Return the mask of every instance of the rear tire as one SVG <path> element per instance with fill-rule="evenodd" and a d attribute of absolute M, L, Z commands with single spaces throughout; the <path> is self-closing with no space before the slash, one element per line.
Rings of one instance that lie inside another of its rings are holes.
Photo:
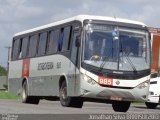
<path fill-rule="evenodd" d="M 113 101 L 112 106 L 114 111 L 119 112 L 127 112 L 130 106 L 131 102 L 127 101 Z"/>
<path fill-rule="evenodd" d="M 77 97 L 68 97 L 67 94 L 67 85 L 65 81 L 63 81 L 60 88 L 60 94 L 59 92 L 60 98 L 60 102 L 63 107 L 69 107 L 82 108 L 83 104 L 83 100 L 81 98 Z"/>
<path fill-rule="evenodd" d="M 146 102 L 145 103 L 147 107 L 147 108 L 151 109 L 155 109 L 158 105 L 158 103 L 154 103 Z"/>
<path fill-rule="evenodd" d="M 34 104 L 38 104 L 40 100 L 38 97 L 32 96 L 28 96 L 28 88 L 27 81 L 24 81 L 23 85 L 22 86 L 22 102 L 25 103 Z"/>

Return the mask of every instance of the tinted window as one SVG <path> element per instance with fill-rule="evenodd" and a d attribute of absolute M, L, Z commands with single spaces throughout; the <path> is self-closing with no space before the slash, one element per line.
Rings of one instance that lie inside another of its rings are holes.
<path fill-rule="evenodd" d="M 30 37 L 29 48 L 29 52 L 28 56 L 30 57 L 34 57 L 36 55 L 37 41 L 37 37 L 38 39 L 37 35 L 34 35 Z"/>
<path fill-rule="evenodd" d="M 78 32 L 75 32 L 73 36 L 72 50 L 71 53 L 71 59 L 74 64 L 76 64 L 77 58 L 77 53 L 78 49 L 75 45 L 76 41 L 76 37 L 78 36 Z"/>
<path fill-rule="evenodd" d="M 38 56 L 46 54 L 45 53 L 46 48 L 47 36 L 47 32 L 43 33 L 41 33 L 40 36 L 38 50 Z"/>
<path fill-rule="evenodd" d="M 17 57 L 20 59 L 22 56 L 22 43 L 23 39 L 20 39 L 19 44 L 19 48 Z"/>
<path fill-rule="evenodd" d="M 60 34 L 58 42 L 58 51 L 61 51 L 62 49 L 62 47 L 64 39 L 64 29 L 62 27 Z"/>
<path fill-rule="evenodd" d="M 49 37 L 48 51 L 48 54 L 56 53 L 57 51 L 58 46 L 58 42 L 59 34 L 60 30 L 54 30 L 56 31 L 51 31 Z"/>
<path fill-rule="evenodd" d="M 24 37 L 26 38 L 23 38 L 22 45 L 22 53 L 20 53 L 22 58 L 25 58 L 27 54 L 28 42 L 28 37 Z"/>
<path fill-rule="evenodd" d="M 16 60 L 18 56 L 18 51 L 19 53 L 18 49 L 19 51 L 19 41 L 21 40 L 18 39 L 16 40 L 14 40 L 13 43 L 12 56 L 12 60 Z"/>
<path fill-rule="evenodd" d="M 64 28 L 64 32 L 63 43 L 62 50 L 69 50 L 70 44 L 70 36 L 71 30 L 71 26 L 66 27 Z"/>

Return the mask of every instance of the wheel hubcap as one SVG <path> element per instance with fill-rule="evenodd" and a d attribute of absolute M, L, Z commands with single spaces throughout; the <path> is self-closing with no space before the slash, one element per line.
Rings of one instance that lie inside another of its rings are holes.
<path fill-rule="evenodd" d="M 25 99 L 26 97 L 25 91 L 23 89 L 22 94 L 22 98 Z"/>
<path fill-rule="evenodd" d="M 62 89 L 61 92 L 62 99 L 67 99 L 66 87 Z"/>
<path fill-rule="evenodd" d="M 26 98 L 26 86 L 24 86 L 22 90 L 22 99 L 25 100 Z"/>

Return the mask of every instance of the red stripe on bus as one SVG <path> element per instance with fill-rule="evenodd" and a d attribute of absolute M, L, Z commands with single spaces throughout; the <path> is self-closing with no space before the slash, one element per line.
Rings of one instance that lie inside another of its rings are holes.
<path fill-rule="evenodd" d="M 24 59 L 22 65 L 22 77 L 29 77 L 29 73 L 30 63 L 30 59 Z"/>

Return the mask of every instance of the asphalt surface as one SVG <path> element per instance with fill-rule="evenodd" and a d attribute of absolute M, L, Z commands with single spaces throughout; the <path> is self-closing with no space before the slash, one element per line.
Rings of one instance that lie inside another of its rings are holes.
<path fill-rule="evenodd" d="M 2 115 L 0 118 L 3 120 L 9 115 L 15 115 L 15 116 L 8 116 L 10 117 L 19 117 L 20 119 L 19 115 L 24 115 L 23 118 L 32 119 L 37 119 L 41 120 L 43 117 L 45 120 L 50 119 L 49 117 L 53 118 L 53 114 L 56 120 L 59 120 L 55 117 L 60 117 L 59 119 L 63 119 L 68 120 L 66 119 L 67 117 L 59 114 L 61 114 L 69 115 L 70 119 L 72 118 L 72 120 L 76 119 L 77 120 L 78 118 L 81 119 L 89 119 L 90 115 L 97 114 L 157 114 L 157 116 L 160 112 L 160 106 L 157 107 L 157 109 L 147 109 L 145 105 L 136 105 L 132 104 L 130 108 L 127 112 L 128 113 L 122 113 L 114 112 L 111 104 L 100 103 L 84 102 L 84 104 L 82 108 L 81 109 L 77 108 L 74 108 L 62 107 L 59 101 L 51 101 L 41 100 L 39 104 L 40 105 L 25 104 L 20 102 L 22 101 L 19 100 L 0 100 L 0 114 Z M 88 116 L 85 116 L 85 118 L 77 116 L 73 117 L 75 115 L 79 114 L 78 115 L 88 114 Z M 37 115 L 37 113 L 40 118 L 33 118 L 37 116 Z M 45 114 L 47 118 L 44 118 Z M 158 118 L 159 120 L 160 116 L 160 114 Z M 41 115 L 42 113 L 43 115 L 43 116 Z M 62 116 L 64 117 L 62 118 L 61 118 Z M 18 113 L 18 116 L 16 116 L 17 115 Z M 27 118 L 30 117 L 32 118 Z M 35 114 L 36 116 L 34 116 Z M 17 120 L 16 118 L 15 120 Z"/>
<path fill-rule="evenodd" d="M 86 102 L 85 101 L 83 106 L 80 110 L 80 108 L 76 108 L 62 107 L 59 101 L 53 101 L 41 100 L 39 104 L 38 105 L 26 104 L 20 102 L 22 101 L 18 100 L 0 100 L 0 114 L 5 113 L 25 114 L 102 114 L 113 113 L 112 105 L 110 104 L 100 103 Z M 134 105 L 132 104 L 128 111 L 128 113 L 160 113 L 160 106 L 157 107 L 157 109 L 147 109 L 145 105 Z"/>

